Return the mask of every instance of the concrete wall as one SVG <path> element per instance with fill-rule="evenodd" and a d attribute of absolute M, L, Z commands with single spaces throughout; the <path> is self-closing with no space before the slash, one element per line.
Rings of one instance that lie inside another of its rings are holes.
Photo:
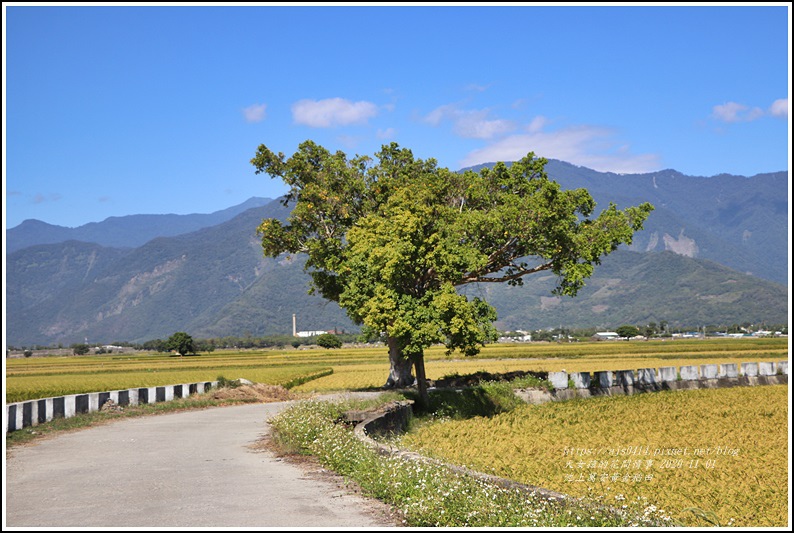
<path fill-rule="evenodd" d="M 517 390 L 517 394 L 526 401 L 533 403 L 603 395 L 630 394 L 663 390 L 678 390 L 776 384 L 788 384 L 788 360 L 778 362 L 752 362 L 737 364 L 733 363 L 675 367 L 645 368 L 634 370 L 583 372 L 549 372 L 549 380 L 555 389 L 551 391 L 529 390 Z"/>
<path fill-rule="evenodd" d="M 193 394 L 204 393 L 217 386 L 217 381 L 153 387 L 90 393 L 32 400 L 6 405 L 6 415 L 4 419 L 4 429 L 6 433 L 50 421 L 56 418 L 69 418 L 77 414 L 94 412 L 100 410 L 109 400 L 120 406 L 135 405 L 168 401 L 178 398 L 183 398 Z"/>

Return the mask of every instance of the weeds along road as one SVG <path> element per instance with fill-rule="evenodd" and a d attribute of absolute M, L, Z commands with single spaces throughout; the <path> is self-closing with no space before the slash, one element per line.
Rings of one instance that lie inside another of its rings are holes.
<path fill-rule="evenodd" d="M 5 528 L 29 527 L 395 527 L 383 503 L 357 496 L 340 485 L 337 477 L 282 461 L 270 452 L 250 448 L 269 431 L 266 420 L 290 404 L 283 402 L 224 407 L 116 421 L 110 424 L 61 435 L 30 445 L 12 448 L 6 460 Z"/>

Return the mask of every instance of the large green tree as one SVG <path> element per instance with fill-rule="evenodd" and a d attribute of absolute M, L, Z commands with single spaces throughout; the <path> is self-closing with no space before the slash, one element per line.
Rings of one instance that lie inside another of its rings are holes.
<path fill-rule="evenodd" d="M 166 341 L 165 345 L 167 349 L 177 351 L 182 356 L 188 353 L 196 353 L 194 342 L 191 336 L 185 332 L 176 332 Z"/>
<path fill-rule="evenodd" d="M 631 325 L 621 325 L 615 330 L 618 335 L 622 338 L 629 338 L 637 336 L 641 333 L 638 327 Z"/>
<path fill-rule="evenodd" d="M 620 210 L 613 203 L 593 217 L 595 203 L 586 189 L 564 190 L 544 173 L 546 160 L 531 153 L 511 165 L 498 163 L 492 168 L 457 173 L 437 166 L 435 159 L 415 159 L 411 151 L 395 144 L 385 145 L 374 157 L 360 156 L 349 158 L 341 151 L 333 153 L 307 140 L 290 159 L 261 145 L 251 162 L 259 172 L 284 181 L 290 188 L 282 203 L 294 206 L 285 224 L 275 219 L 264 219 L 258 228 L 265 256 L 303 253 L 307 255 L 305 267 L 312 277 L 312 289 L 345 309 L 352 320 L 374 334 L 386 335 L 391 367 L 386 387 L 403 387 L 413 384 L 412 366 L 422 399 L 426 401 L 424 350 L 432 344 L 445 343 L 449 353 L 458 350 L 467 355 L 476 355 L 480 346 L 495 338 L 495 309 L 479 298 L 469 299 L 456 291 L 456 287 L 472 283 L 500 283 L 521 285 L 523 276 L 549 270 L 558 276 L 554 294 L 574 296 L 604 255 L 631 241 L 653 208 L 649 203 Z"/>

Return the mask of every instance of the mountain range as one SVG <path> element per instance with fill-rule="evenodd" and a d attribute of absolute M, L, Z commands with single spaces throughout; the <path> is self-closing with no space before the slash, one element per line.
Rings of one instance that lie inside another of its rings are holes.
<path fill-rule="evenodd" d="M 117 217 L 110 217 L 101 222 L 93 222 L 74 228 L 59 226 L 33 219 L 26 220 L 6 232 L 7 254 L 35 245 L 60 243 L 71 240 L 94 243 L 109 247 L 124 248 L 138 247 L 155 238 L 180 235 L 222 223 L 249 209 L 266 205 L 273 200 L 266 198 L 253 197 L 238 205 L 209 214 L 198 214 L 178 215 L 174 214 L 156 215 L 132 215 Z"/>
<path fill-rule="evenodd" d="M 277 200 L 253 198 L 242 204 L 208 215 L 140 215 L 117 217 L 75 228 L 63 228 L 30 220 L 6 231 L 7 312 L 6 317 L 7 345 L 20 345 L 89 342 L 141 341 L 167 337 L 175 331 L 187 331 L 196 338 L 242 335 L 290 334 L 294 312 L 301 330 L 357 329 L 337 305 L 308 294 L 309 278 L 303 271 L 304 257 L 265 259 L 255 230 L 262 218 L 287 218 L 288 210 Z M 631 244 L 606 257 L 577 298 L 552 298 L 553 278 L 543 273 L 526 277 L 524 287 L 496 285 L 466 287 L 467 294 L 484 296 L 498 310 L 500 330 L 535 329 L 555 326 L 614 328 L 625 323 L 666 322 L 688 326 L 750 322 L 788 323 L 788 172 L 778 172 L 747 177 L 722 175 L 707 178 L 687 176 L 671 170 L 635 175 L 610 174 L 551 160 L 545 170 L 565 188 L 587 187 L 601 209 L 611 201 L 622 207 L 649 201 L 657 207 Z"/>

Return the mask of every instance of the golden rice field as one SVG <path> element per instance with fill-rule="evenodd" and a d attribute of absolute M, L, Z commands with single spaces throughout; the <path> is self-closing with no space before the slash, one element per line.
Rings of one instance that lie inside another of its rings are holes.
<path fill-rule="evenodd" d="M 685 525 L 707 525 L 686 508 L 697 508 L 715 515 L 720 525 L 767 527 L 786 526 L 788 517 L 788 385 L 658 392 L 631 396 L 600 397 L 519 407 L 514 411 L 487 418 L 442 421 L 429 424 L 401 438 L 400 446 L 503 477 L 581 497 L 603 495 L 609 505 L 620 507 L 642 496 Z"/>
<path fill-rule="evenodd" d="M 788 344 L 785 338 L 764 339 L 738 339 L 619 342 L 500 344 L 486 346 L 478 356 L 462 359 L 457 356 L 447 357 L 441 348 L 430 349 L 426 354 L 426 371 L 429 379 L 438 379 L 452 373 L 466 374 L 479 371 L 504 372 L 517 370 L 578 372 L 583 371 L 620 370 L 720 363 L 733 363 L 788 360 Z M 294 390 L 325 392 L 335 390 L 380 387 L 385 382 L 389 367 L 384 352 L 379 356 L 364 362 L 333 366 L 334 374 L 302 385 Z"/>
<path fill-rule="evenodd" d="M 222 351 L 187 357 L 141 354 L 122 354 L 6 359 L 6 402 L 12 402 L 59 395 L 214 380 L 220 375 L 229 379 L 244 378 L 251 381 L 272 384 L 284 384 L 298 377 L 333 368 L 333 374 L 298 386 L 294 390 L 323 392 L 336 390 L 375 388 L 382 386 L 389 371 L 386 347 L 335 349 L 296 350 L 290 349 L 241 352 Z M 451 373 L 463 374 L 476 371 L 503 372 L 514 370 L 567 371 L 613 370 L 728 362 L 776 361 L 788 359 L 787 339 L 772 338 L 768 339 L 735 339 L 632 342 L 499 344 L 489 345 L 476 357 L 462 359 L 445 356 L 443 348 L 432 348 L 425 353 L 428 378 L 437 379 Z"/>
<path fill-rule="evenodd" d="M 627 397 L 597 398 L 528 406 L 495 417 L 434 423 L 404 437 L 403 445 L 484 471 L 577 496 L 604 495 L 610 504 L 619 506 L 643 495 L 686 524 L 695 524 L 693 513 L 683 511 L 691 506 L 715 513 L 721 525 L 776 526 L 786 525 L 788 494 L 788 386 L 763 386 L 726 389 L 673 391 Z M 221 351 L 183 358 L 161 354 L 117 354 L 6 359 L 6 403 L 60 395 L 215 380 L 219 376 L 271 384 L 286 384 L 296 379 L 330 370 L 334 373 L 293 388 L 304 392 L 378 388 L 384 383 L 389 369 L 385 346 L 334 350 L 270 350 L 243 352 Z M 429 379 L 481 371 L 496 373 L 517 370 L 554 371 L 618 370 L 672 366 L 788 360 L 789 350 L 786 338 L 628 342 L 499 344 L 486 346 L 480 355 L 471 358 L 447 357 L 441 347 L 426 352 L 426 368 Z"/>
<path fill-rule="evenodd" d="M 309 362 L 282 362 L 274 360 L 263 354 L 215 354 L 197 357 L 180 357 L 143 355 L 110 357 L 104 356 L 56 357 L 8 360 L 6 370 L 6 401 L 10 403 L 32 399 L 64 395 L 142 387 L 146 387 L 214 380 L 221 375 L 228 379 L 244 378 L 254 382 L 283 385 L 297 378 L 322 372 L 331 368 L 328 364 Z"/>

